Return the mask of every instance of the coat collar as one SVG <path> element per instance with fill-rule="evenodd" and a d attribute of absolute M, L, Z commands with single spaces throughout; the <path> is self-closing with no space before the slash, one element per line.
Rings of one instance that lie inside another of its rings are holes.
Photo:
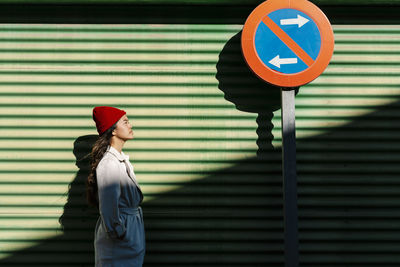
<path fill-rule="evenodd" d="M 109 145 L 107 149 L 107 152 L 111 153 L 114 156 L 121 162 L 125 162 L 124 163 L 127 169 L 127 173 L 130 178 L 136 186 L 137 187 L 139 192 L 140 192 L 141 199 L 140 203 L 143 199 L 143 195 L 140 187 L 135 178 L 135 176 L 133 172 L 132 173 L 128 166 L 129 160 L 129 156 L 124 154 L 123 152 L 119 153 L 115 148 Z"/>
<path fill-rule="evenodd" d="M 115 156 L 118 160 L 122 162 L 123 161 L 129 161 L 129 156 L 124 154 L 121 150 L 121 153 L 113 147 L 109 145 L 107 149 L 107 153 L 108 152 Z"/>

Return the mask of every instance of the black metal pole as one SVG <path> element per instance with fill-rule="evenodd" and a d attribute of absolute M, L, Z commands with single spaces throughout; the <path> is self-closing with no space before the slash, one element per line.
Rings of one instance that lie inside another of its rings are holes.
<path fill-rule="evenodd" d="M 283 177 L 284 211 L 284 232 L 285 254 L 285 267 L 298 267 L 299 263 L 298 240 L 298 218 L 297 195 L 296 155 L 295 117 L 295 90 L 291 88 L 291 90 L 282 88 L 281 92 L 282 106 L 281 112 L 282 144 L 282 157 Z"/>

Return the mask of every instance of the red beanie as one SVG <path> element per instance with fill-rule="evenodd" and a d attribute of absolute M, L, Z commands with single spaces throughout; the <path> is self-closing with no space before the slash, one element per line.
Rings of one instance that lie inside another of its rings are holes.
<path fill-rule="evenodd" d="M 96 123 L 97 130 L 99 134 L 100 135 L 101 135 L 120 119 L 120 118 L 126 114 L 126 112 L 117 108 L 106 106 L 98 106 L 93 109 L 93 119 Z"/>

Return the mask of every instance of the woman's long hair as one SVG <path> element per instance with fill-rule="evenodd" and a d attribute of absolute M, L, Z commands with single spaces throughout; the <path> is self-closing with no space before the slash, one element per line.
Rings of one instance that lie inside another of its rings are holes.
<path fill-rule="evenodd" d="M 98 191 L 97 182 L 96 169 L 99 163 L 103 157 L 110 143 L 112 135 L 112 131 L 116 128 L 116 123 L 112 126 L 101 135 L 100 135 L 98 139 L 95 143 L 92 150 L 91 155 L 90 173 L 89 174 L 86 183 L 86 195 L 89 206 L 93 206 L 98 207 L 99 203 L 98 202 Z"/>

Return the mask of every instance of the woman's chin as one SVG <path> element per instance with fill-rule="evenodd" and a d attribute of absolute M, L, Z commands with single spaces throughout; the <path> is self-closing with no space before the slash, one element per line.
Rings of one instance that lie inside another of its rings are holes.
<path fill-rule="evenodd" d="M 121 139 L 126 142 L 126 141 L 134 139 L 134 136 L 132 135 L 128 136 L 119 138 Z"/>

